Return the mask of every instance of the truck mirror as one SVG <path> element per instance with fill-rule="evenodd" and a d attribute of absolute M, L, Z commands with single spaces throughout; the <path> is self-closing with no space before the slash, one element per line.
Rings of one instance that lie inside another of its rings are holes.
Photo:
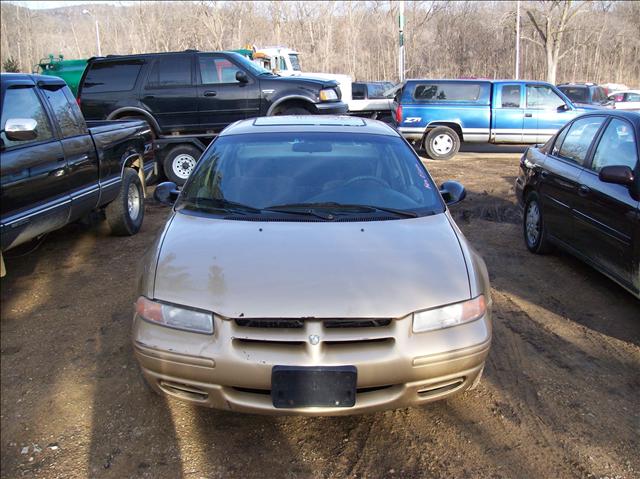
<path fill-rule="evenodd" d="M 180 192 L 179 191 L 176 184 L 172 182 L 165 182 L 158 184 L 154 192 L 154 199 L 159 202 L 166 205 L 173 205 L 177 199 Z"/>
<path fill-rule="evenodd" d="M 466 190 L 463 185 L 458 182 L 454 181 L 448 181 L 443 183 L 440 187 L 440 192 L 445 202 L 449 206 L 455 204 L 463 200 L 466 196 Z"/>
<path fill-rule="evenodd" d="M 27 141 L 36 139 L 37 135 L 37 122 L 35 119 L 25 118 L 11 118 L 6 121 L 4 131 L 7 138 L 12 141 Z"/>
<path fill-rule="evenodd" d="M 246 83 L 248 82 L 248 78 L 245 72 L 241 71 L 237 71 L 235 75 L 236 80 L 241 83 Z"/>

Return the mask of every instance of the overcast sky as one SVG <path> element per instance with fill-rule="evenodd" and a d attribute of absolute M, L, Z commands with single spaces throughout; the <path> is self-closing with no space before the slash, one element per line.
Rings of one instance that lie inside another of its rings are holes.
<path fill-rule="evenodd" d="M 78 0 L 76 1 L 14 1 L 8 2 L 32 9 L 48 9 L 71 6 L 89 4 L 101 4 L 124 5 L 136 3 L 132 1 L 122 1 L 90 0 Z"/>

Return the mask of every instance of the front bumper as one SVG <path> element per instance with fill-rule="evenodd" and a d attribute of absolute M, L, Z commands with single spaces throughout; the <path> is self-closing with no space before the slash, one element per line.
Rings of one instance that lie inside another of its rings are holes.
<path fill-rule="evenodd" d="M 315 106 L 319 114 L 324 115 L 337 115 L 346 114 L 348 110 L 348 105 L 340 100 L 336 102 L 316 103 Z"/>
<path fill-rule="evenodd" d="M 412 316 L 395 320 L 384 326 L 360 328 L 327 328 L 323 320 L 305 320 L 301 329 L 251 327 L 240 325 L 237 321 L 215 318 L 214 335 L 195 334 L 162 327 L 135 317 L 133 331 L 134 350 L 145 377 L 155 391 L 204 406 L 249 413 L 316 416 L 321 415 L 345 415 L 418 405 L 447 397 L 470 388 L 481 374 L 491 343 L 491 321 L 489 311 L 486 316 L 470 323 L 446 329 L 416 334 L 412 332 Z M 272 369 L 273 365 L 312 366 L 329 366 L 352 365 L 358 368 L 356 406 L 345 408 L 317 407 L 278 409 L 273 406 L 270 394 Z M 319 336 L 318 344 L 311 344 L 310 336 Z"/>

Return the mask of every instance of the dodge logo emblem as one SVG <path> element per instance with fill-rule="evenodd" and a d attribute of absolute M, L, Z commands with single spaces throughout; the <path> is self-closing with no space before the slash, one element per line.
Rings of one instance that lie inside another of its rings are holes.
<path fill-rule="evenodd" d="M 316 345 L 319 343 L 320 339 L 321 338 L 317 335 L 310 335 L 309 338 L 309 340 L 312 345 Z"/>

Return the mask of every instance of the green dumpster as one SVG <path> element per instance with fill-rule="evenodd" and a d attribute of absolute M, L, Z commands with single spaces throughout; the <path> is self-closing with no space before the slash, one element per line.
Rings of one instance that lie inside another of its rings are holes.
<path fill-rule="evenodd" d="M 38 65 L 39 70 L 38 73 L 62 78 L 67 84 L 75 96 L 77 93 L 78 86 L 87 64 L 87 59 L 65 60 L 61 54 L 57 58 L 53 55 L 49 55 L 47 59 L 42 59 Z"/>

